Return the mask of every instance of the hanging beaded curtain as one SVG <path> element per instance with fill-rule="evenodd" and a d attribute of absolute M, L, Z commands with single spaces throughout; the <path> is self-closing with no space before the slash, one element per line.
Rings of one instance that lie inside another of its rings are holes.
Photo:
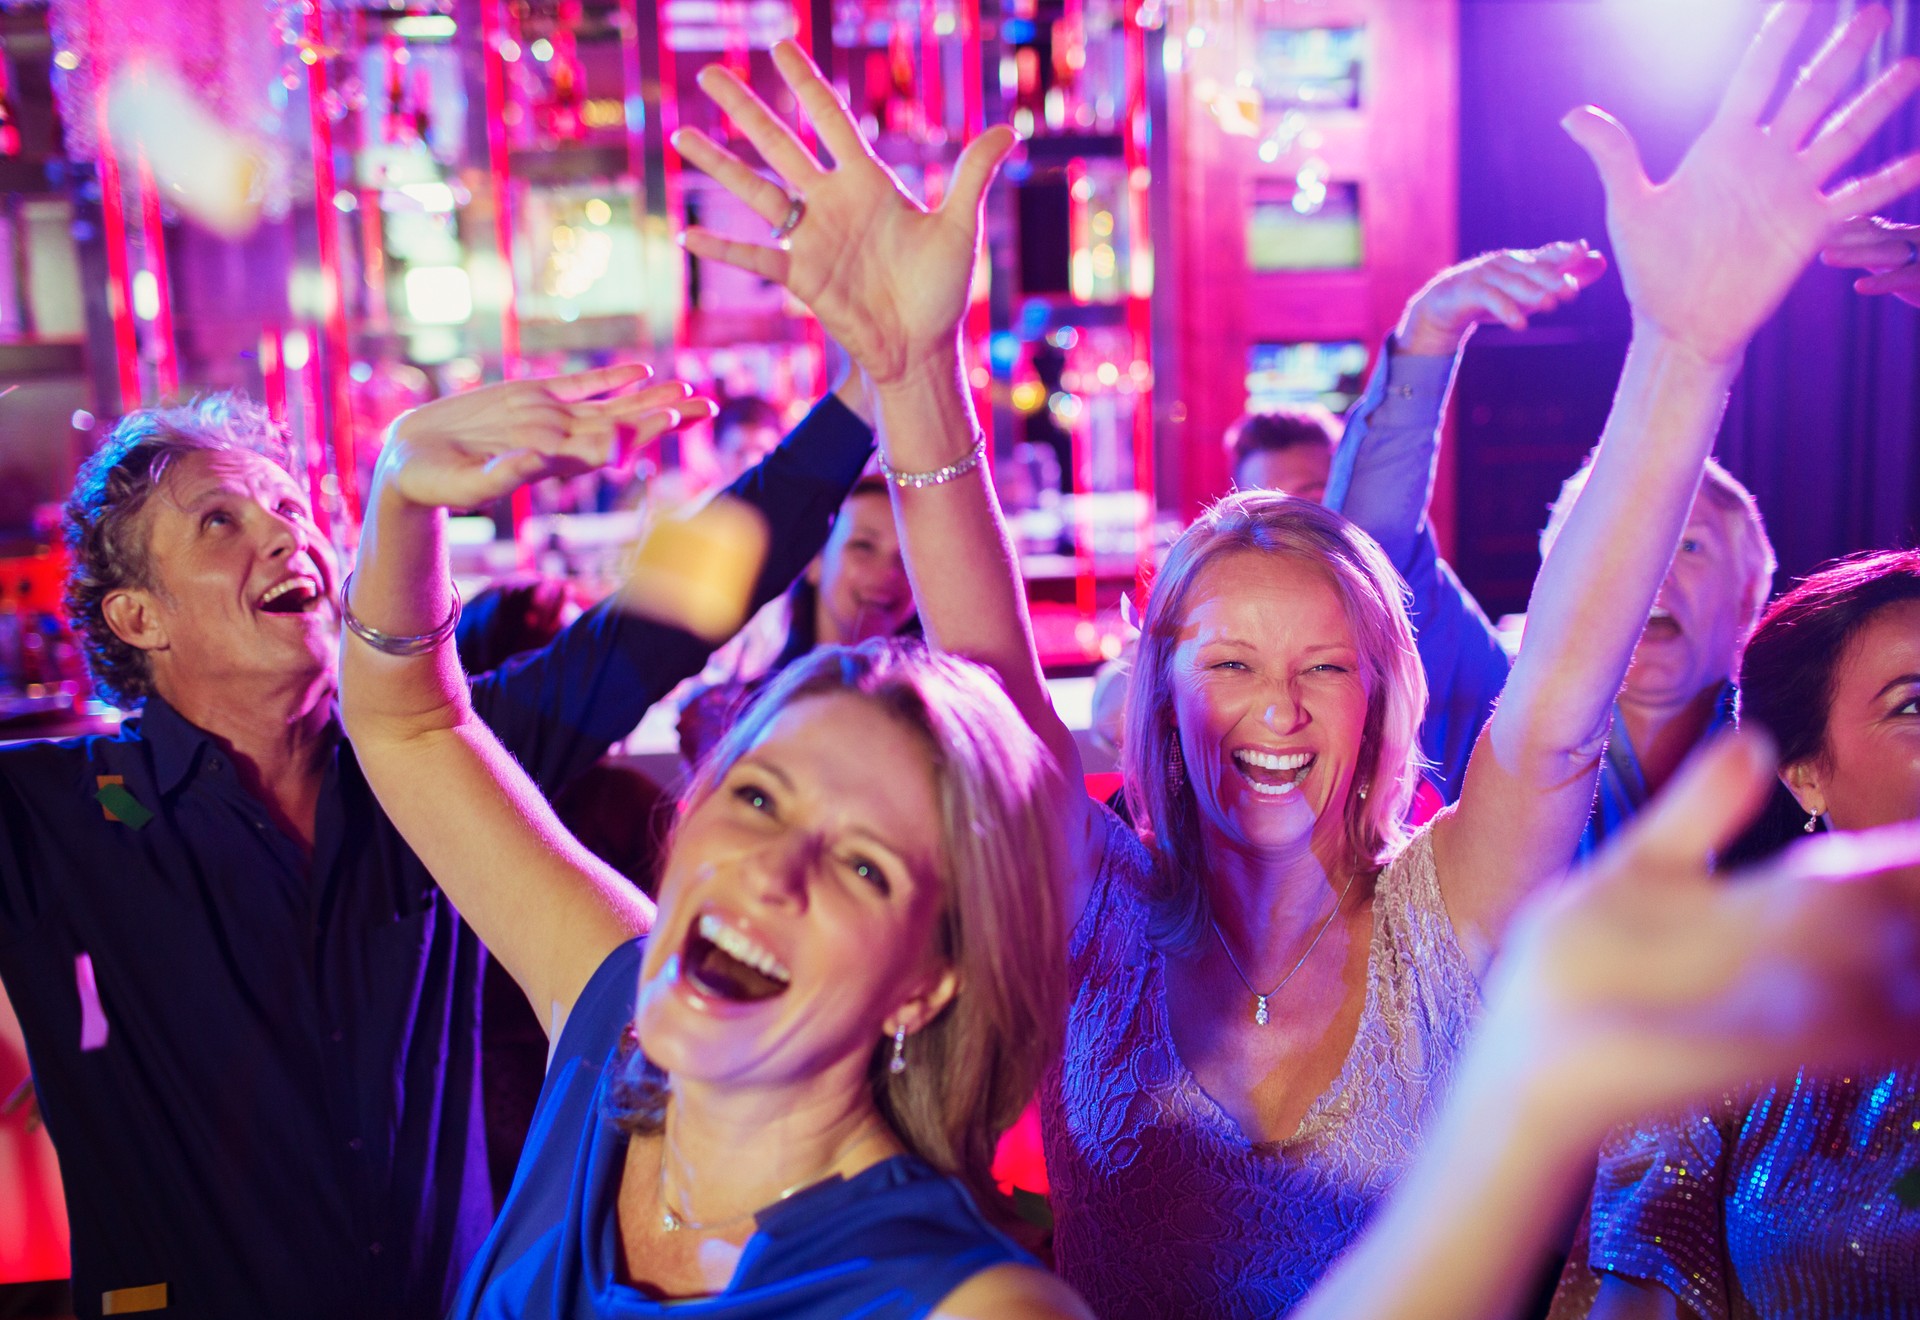
<path fill-rule="evenodd" d="M 256 182 L 257 202 L 270 215 L 284 215 L 287 203 L 287 169 L 280 134 L 287 97 L 286 72 L 298 69 L 302 6 L 299 0 L 284 4 L 263 4 L 261 0 L 52 0 L 49 23 L 56 48 L 54 85 L 70 157 L 95 160 L 100 154 L 106 118 L 105 96 L 121 74 L 153 70 L 176 79 L 211 122 L 247 141 L 265 166 Z"/>

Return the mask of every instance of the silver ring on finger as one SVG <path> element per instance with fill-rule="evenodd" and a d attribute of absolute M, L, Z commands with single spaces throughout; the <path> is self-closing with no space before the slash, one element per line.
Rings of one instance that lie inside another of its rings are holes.
<path fill-rule="evenodd" d="M 772 232 L 772 242 L 783 248 L 788 245 L 790 237 L 802 222 L 806 212 L 806 204 L 803 197 L 795 194 L 789 196 L 789 206 L 785 216 Z"/>

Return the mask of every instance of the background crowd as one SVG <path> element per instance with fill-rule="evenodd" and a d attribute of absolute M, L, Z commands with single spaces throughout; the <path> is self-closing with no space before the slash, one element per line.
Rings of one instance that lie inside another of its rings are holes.
<path fill-rule="evenodd" d="M 700 82 L 772 170 L 769 178 L 696 129 L 674 143 L 773 229 L 765 243 L 689 230 L 688 250 L 785 286 L 849 354 L 845 376 L 789 437 L 743 463 L 716 508 L 751 511 L 768 550 L 741 573 L 683 561 L 569 621 L 535 590 L 465 612 L 449 577 L 447 513 L 611 463 L 715 409 L 636 367 L 489 386 L 405 413 L 383 449 L 353 572 L 343 577 L 264 414 L 233 397 L 129 415 L 83 472 L 68 507 L 71 608 L 101 691 L 142 713 L 122 734 L 0 752 L 0 971 L 29 1036 L 39 1101 L 66 1175 L 83 1314 L 498 1316 L 1498 1316 L 1920 1315 L 1920 557 L 1895 547 L 1825 567 L 1770 601 L 1775 556 L 1751 495 L 1709 456 L 1747 344 L 1814 260 L 1865 270 L 1858 292 L 1920 301 L 1920 232 L 1875 218 L 1920 185 L 1920 159 L 1855 160 L 1920 85 L 1913 60 L 1857 85 L 1888 14 L 1864 7 L 1793 72 L 1804 5 L 1769 15 L 1707 128 L 1669 179 L 1650 181 L 1627 129 L 1590 106 L 1564 121 L 1605 185 L 1607 241 L 1490 254 L 1440 273 L 1412 301 L 1344 431 L 1325 414 L 1249 417 L 1226 438 L 1239 487 L 1184 531 L 1154 575 L 1134 649 L 1105 683 L 1125 786 L 1113 806 L 1095 800 L 1043 677 L 1016 558 L 987 468 L 959 347 L 986 191 L 1014 138 L 998 127 L 970 142 L 937 205 L 909 195 L 799 48 L 775 48 L 808 138 L 717 65 Z M 1510 651 L 1440 554 L 1426 516 L 1449 384 L 1473 327 L 1543 315 L 1617 275 L 1635 331 L 1600 442 L 1550 514 L 1523 637 Z M 490 1178 L 478 1024 L 489 962 L 525 999 L 517 1088 L 537 1092 L 516 1170 Z M 692 778 L 670 810 L 578 777 L 672 692 Z M 1051 1182 L 1050 1231 L 1019 1217 L 993 1173 L 997 1142 L 1037 1099 Z M 618 819 L 648 823 L 623 846 L 601 841 Z"/>

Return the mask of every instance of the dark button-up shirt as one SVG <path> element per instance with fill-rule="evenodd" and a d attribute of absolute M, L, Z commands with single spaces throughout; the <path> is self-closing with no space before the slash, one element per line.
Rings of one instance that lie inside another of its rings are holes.
<path fill-rule="evenodd" d="M 481 946 L 383 813 L 335 722 L 310 857 L 241 785 L 227 752 L 157 696 L 119 734 L 0 750 L 0 976 L 23 1025 L 41 1107 L 60 1158 L 71 1222 L 76 1310 L 101 1315 L 105 1293 L 165 1285 L 166 1314 L 246 1317 L 440 1317 L 492 1218 L 477 1081 Z M 693 636 L 601 607 L 586 614 L 547 648 L 473 681 L 474 708 L 549 793 L 631 730 L 647 707 L 701 666 L 709 647 Z M 871 431 L 830 398 L 732 492 L 761 508 L 773 534 L 756 604 L 782 591 L 816 553 L 870 452 Z"/>

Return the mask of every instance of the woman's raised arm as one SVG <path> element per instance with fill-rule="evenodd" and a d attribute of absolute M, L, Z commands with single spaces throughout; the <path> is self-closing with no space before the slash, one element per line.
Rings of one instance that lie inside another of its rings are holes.
<path fill-rule="evenodd" d="M 1079 864 L 1067 868 L 1081 889 L 1067 896 L 1069 922 L 1077 920 L 1092 867 L 1094 813 L 1084 791 L 1077 745 L 1051 705 L 1032 637 L 1022 578 L 987 472 L 979 429 L 964 382 L 960 334 L 979 242 L 982 196 L 1015 139 L 1005 127 L 992 128 L 968 145 L 957 162 L 941 205 L 929 208 L 910 196 L 871 151 L 845 107 L 808 57 L 791 42 L 776 46 L 773 59 L 835 164 L 827 167 L 737 78 L 716 64 L 701 71 L 701 87 L 721 106 L 786 186 L 764 177 L 697 130 L 680 130 L 675 147 L 784 235 L 772 243 L 746 243 L 695 230 L 686 235 L 690 252 L 737 265 L 783 285 L 809 307 L 870 378 L 878 408 L 880 448 L 891 473 L 904 554 L 921 618 L 932 645 L 990 667 L 1058 763 L 1063 833 Z"/>
<path fill-rule="evenodd" d="M 1357 1244 L 1317 1286 L 1295 1320 L 1495 1320 L 1515 1313 L 1570 1205 L 1591 1184 L 1594 1146 L 1615 1122 L 1692 1103 L 1730 1087 L 1801 1068 L 1838 1071 L 1876 1058 L 1910 1058 L 1920 1042 L 1920 888 L 1911 869 L 1920 858 L 1920 826 L 1904 824 L 1865 834 L 1822 836 L 1736 878 L 1715 877 L 1711 862 L 1752 818 L 1770 789 L 1775 761 L 1763 738 L 1736 733 L 1700 752 L 1641 817 L 1562 892 L 1542 897 L 1520 919 L 1495 971 L 1484 1018 L 1459 1066 L 1454 1087 L 1415 1161 Z"/>
<path fill-rule="evenodd" d="M 649 928 L 651 902 L 571 837 L 528 777 L 474 713 L 450 632 L 455 608 L 445 540 L 446 509 L 484 505 L 541 476 L 576 474 L 612 461 L 626 432 L 644 441 L 710 410 L 677 382 L 642 387 L 646 368 L 615 367 L 552 380 L 509 382 L 450 397 L 407 414 L 395 424 L 378 466 L 360 550 L 343 604 L 364 628 L 391 639 L 436 637 L 431 645 L 377 647 L 352 630 L 343 638 L 341 711 L 357 757 L 386 812 L 470 925 L 513 977 L 553 1031 L 594 970 L 615 946 Z"/>
<path fill-rule="evenodd" d="M 1920 184 L 1920 156 L 1830 189 L 1827 184 L 1920 84 L 1920 61 L 1901 60 L 1856 98 L 1830 113 L 1890 20 L 1882 7 L 1864 9 L 1840 29 L 1787 92 L 1770 123 L 1761 119 L 1808 9 L 1794 3 L 1774 8 L 1740 66 L 1715 116 L 1667 183 L 1650 183 L 1626 129 L 1591 106 L 1572 112 L 1564 126 L 1596 164 L 1606 193 L 1609 234 L 1633 313 L 1633 335 L 1618 391 L 1587 484 L 1535 581 L 1525 641 L 1498 707 L 1473 754 L 1458 810 L 1436 827 L 1435 847 L 1447 903 L 1467 947 L 1485 960 L 1525 893 L 1566 866 L 1585 822 L 1614 700 L 1675 550 L 1746 345 L 1844 217 L 1881 206 Z"/>

